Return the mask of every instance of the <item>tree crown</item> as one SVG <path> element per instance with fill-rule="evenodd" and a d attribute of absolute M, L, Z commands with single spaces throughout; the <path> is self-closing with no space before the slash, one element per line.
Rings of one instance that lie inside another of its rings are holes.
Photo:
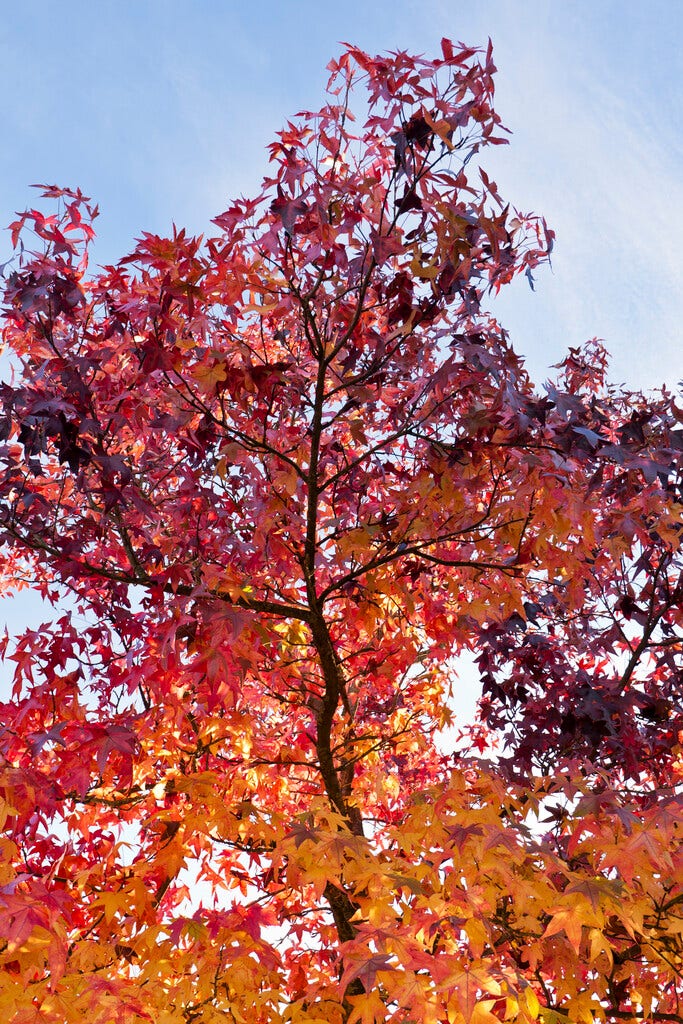
<path fill-rule="evenodd" d="M 549 259 L 554 237 L 542 219 L 513 210 L 475 159 L 484 147 L 506 141 L 493 105 L 493 55 L 443 42 L 438 60 L 397 53 L 373 58 L 350 45 L 330 67 L 327 104 L 290 122 L 270 148 L 270 174 L 255 200 L 239 199 L 217 218 L 211 238 L 143 234 L 130 256 L 92 273 L 87 258 L 97 209 L 77 190 L 42 188 L 56 212 L 25 211 L 11 227 L 18 255 L 6 281 L 3 338 L 13 354 L 15 379 L 2 385 L 0 516 L 4 591 L 28 585 L 58 609 L 58 619 L 2 645 L 14 668 L 12 698 L 0 706 L 5 868 L 0 900 L 1 1000 L 14 1020 L 293 1021 L 484 1021 L 679 1019 L 682 888 L 680 842 L 680 458 L 683 414 L 671 397 L 624 393 L 607 383 L 605 351 L 595 342 L 566 356 L 555 382 L 539 394 L 486 303 L 488 295 Z M 444 753 L 438 735 L 451 720 L 458 653 L 473 652 L 483 683 L 479 722 L 462 732 L 459 752 Z"/>

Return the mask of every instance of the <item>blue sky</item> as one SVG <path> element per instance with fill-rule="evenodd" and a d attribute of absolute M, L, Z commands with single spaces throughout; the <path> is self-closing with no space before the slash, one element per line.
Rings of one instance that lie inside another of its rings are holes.
<path fill-rule="evenodd" d="M 441 35 L 483 45 L 491 35 L 498 68 L 498 108 L 513 133 L 511 146 L 493 151 L 481 161 L 493 171 L 504 195 L 520 208 L 543 213 L 558 235 L 553 271 L 541 274 L 535 295 L 521 282 L 496 308 L 540 383 L 567 347 L 598 334 L 613 354 L 613 378 L 635 387 L 677 383 L 683 376 L 681 259 L 679 241 L 683 234 L 683 5 L 674 0 L 620 0 L 481 0 L 467 4 L 450 0 L 352 0 L 346 3 L 209 0 L 183 3 L 171 1 L 27 3 L 6 6 L 0 28 L 0 137 L 0 225 L 34 199 L 27 187 L 33 181 L 80 186 L 101 204 L 95 260 L 106 263 L 125 253 L 140 230 L 167 232 L 173 222 L 199 233 L 236 193 L 253 194 L 266 170 L 264 146 L 291 113 L 321 103 L 326 63 L 346 39 L 375 52 L 398 47 L 436 53 Z M 0 242 L 0 263 L 9 251 L 9 237 Z"/>
<path fill-rule="evenodd" d="M 495 308 L 539 383 L 568 348 L 596 335 L 604 338 L 613 356 L 613 378 L 632 387 L 674 386 L 683 376 L 683 297 L 680 240 L 683 236 L 683 5 L 676 0 L 572 0 L 463 0 L 229 1 L 125 0 L 102 2 L 28 0 L 3 6 L 0 37 L 0 226 L 35 199 L 28 186 L 32 181 L 80 186 L 101 205 L 95 261 L 109 263 L 125 253 L 140 230 L 167 232 L 173 222 L 201 233 L 234 195 L 255 193 L 266 170 L 265 146 L 292 113 L 322 104 L 326 64 L 345 39 L 374 52 L 398 47 L 436 53 L 442 35 L 480 46 L 491 36 L 498 68 L 497 107 L 513 134 L 510 147 L 499 147 L 481 160 L 516 207 L 544 214 L 558 235 L 552 270 L 540 273 L 535 294 L 521 280 Z M 14 621 L 34 607 L 24 600 L 7 610 Z M 0 264 L 9 254 L 9 235 L 0 240 Z"/>

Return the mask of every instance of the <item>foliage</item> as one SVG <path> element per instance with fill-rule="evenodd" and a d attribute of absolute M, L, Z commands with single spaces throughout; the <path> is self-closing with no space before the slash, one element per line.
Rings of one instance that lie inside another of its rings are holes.
<path fill-rule="evenodd" d="M 290 122 L 270 148 L 271 172 L 256 200 L 240 199 L 218 217 L 213 238 L 142 236 L 130 256 L 93 274 L 86 263 L 96 209 L 78 190 L 42 189 L 56 212 L 27 211 L 11 226 L 17 252 L 5 286 L 4 336 L 16 373 L 2 388 L 0 511 L 3 592 L 30 587 L 57 610 L 53 620 L 2 644 L 13 673 L 1 711 L 0 1008 L 10 1022 L 425 1022 L 681 1020 L 683 932 L 680 483 L 683 414 L 667 392 L 648 398 L 608 386 L 601 346 L 571 351 L 545 392 L 536 391 L 504 331 L 484 307 L 487 295 L 549 258 L 553 236 L 542 220 L 511 209 L 473 157 L 505 139 L 493 106 L 492 56 L 445 42 L 436 61 L 399 53 L 373 59 L 350 45 L 332 65 L 327 106 Z M 483 681 L 480 720 L 443 753 L 462 652 L 473 654 Z"/>

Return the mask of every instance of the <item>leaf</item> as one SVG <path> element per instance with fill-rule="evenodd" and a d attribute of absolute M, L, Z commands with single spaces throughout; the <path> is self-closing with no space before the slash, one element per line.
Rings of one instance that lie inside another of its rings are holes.
<path fill-rule="evenodd" d="M 396 968 L 391 963 L 391 958 L 384 954 L 376 954 L 353 965 L 348 966 L 341 978 L 340 987 L 343 992 L 347 989 L 351 982 L 357 979 L 361 981 L 365 992 L 371 992 L 376 986 L 377 973 L 395 972 Z"/>
<path fill-rule="evenodd" d="M 307 211 L 307 205 L 305 201 L 302 197 L 295 197 L 287 198 L 280 189 L 277 200 L 276 198 L 272 203 L 270 208 L 272 213 L 280 220 L 287 235 L 292 235 L 296 221 L 301 216 Z"/>
<path fill-rule="evenodd" d="M 543 934 L 544 939 L 564 933 L 573 949 L 578 952 L 581 944 L 584 921 L 578 910 L 570 907 L 561 907 L 551 913 L 551 918 Z"/>

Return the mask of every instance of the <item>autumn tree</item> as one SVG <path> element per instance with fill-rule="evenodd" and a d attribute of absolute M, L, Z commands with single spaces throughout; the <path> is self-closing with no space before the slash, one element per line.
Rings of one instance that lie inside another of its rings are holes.
<path fill-rule="evenodd" d="M 421 1022 L 428 1024 L 682 1020 L 683 855 L 681 849 L 681 459 L 683 414 L 668 391 L 650 398 L 610 387 L 600 345 L 570 351 L 552 385 L 537 391 L 489 308 L 491 293 L 549 258 L 553 236 L 542 220 L 513 210 L 478 163 L 483 148 L 506 141 L 493 106 L 492 55 L 444 42 L 435 61 L 399 53 L 374 58 L 349 45 L 332 65 L 326 106 L 297 115 L 270 147 L 270 174 L 255 200 L 239 199 L 216 219 L 213 238 L 144 235 L 117 265 L 91 271 L 86 260 L 96 210 L 81 192 L 51 186 L 11 227 L 16 254 L 6 273 L 3 330 L 13 375 L 1 388 L 0 529 L 4 594 L 29 587 L 54 609 L 44 624 L 3 642 L 6 673 L 0 715 L 1 860 L 0 865 L 0 1009 L 12 1023 Z M 451 725 L 462 653 L 473 655 L 483 683 L 479 720 L 453 740 Z"/>

